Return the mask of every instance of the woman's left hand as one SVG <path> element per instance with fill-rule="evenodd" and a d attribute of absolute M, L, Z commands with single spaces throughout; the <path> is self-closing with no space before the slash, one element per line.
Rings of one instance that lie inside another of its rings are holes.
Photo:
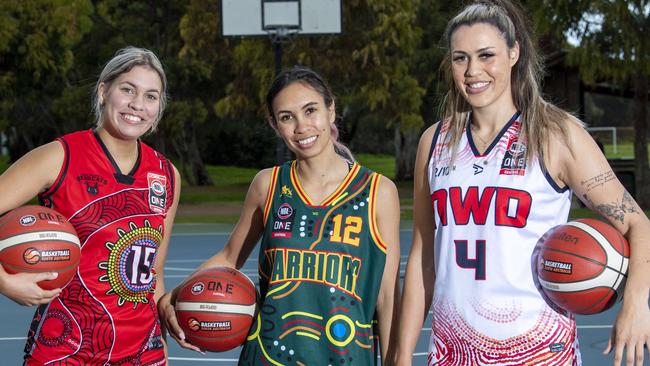
<path fill-rule="evenodd" d="M 604 354 L 608 354 L 614 349 L 614 366 L 620 366 L 625 352 L 625 366 L 631 366 L 635 365 L 642 366 L 644 362 L 644 357 L 648 344 L 650 344 L 650 309 L 648 305 L 648 301 L 647 290 L 645 296 L 633 296 L 625 297 L 621 308 L 614 323 L 610 338 Z"/>

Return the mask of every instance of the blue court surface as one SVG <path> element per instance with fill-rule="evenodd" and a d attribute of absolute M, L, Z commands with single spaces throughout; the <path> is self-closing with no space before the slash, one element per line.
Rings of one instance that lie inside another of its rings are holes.
<path fill-rule="evenodd" d="M 175 226 L 165 269 L 165 284 L 169 290 L 178 284 L 207 258 L 222 248 L 228 236 L 230 226 L 184 224 Z M 0 355 L 2 355 L 1 365 L 20 365 L 22 361 L 23 349 L 25 338 L 34 310 L 33 308 L 22 307 L 1 296 L 0 297 Z M 601 354 L 606 345 L 618 307 L 598 315 L 578 317 L 578 333 L 584 366 L 612 365 L 613 353 L 605 357 Z M 227 365 L 236 365 L 240 349 L 236 349 L 229 352 L 200 354 L 180 348 L 170 337 L 169 364 L 183 366 L 204 364 Z M 414 356 L 414 365 L 426 365 L 427 346 L 431 319 L 425 322 Z M 406 265 L 412 232 L 406 229 L 401 232 L 401 266 L 402 276 Z M 255 251 L 242 269 L 254 282 L 258 282 L 257 265 L 257 253 Z M 646 366 L 648 362 L 646 354 Z"/>

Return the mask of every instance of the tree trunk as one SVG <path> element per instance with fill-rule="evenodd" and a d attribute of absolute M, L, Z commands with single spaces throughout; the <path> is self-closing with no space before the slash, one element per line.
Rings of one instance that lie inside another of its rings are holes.
<path fill-rule="evenodd" d="M 404 131 L 401 129 L 399 124 L 396 124 L 394 130 L 395 160 L 395 175 L 394 179 L 397 181 L 412 180 L 413 178 L 419 133 L 419 129 L 408 129 Z"/>
<path fill-rule="evenodd" d="M 634 140 L 635 172 L 635 198 L 639 204 L 644 209 L 650 209 L 650 197 L 648 197 L 648 189 L 650 174 L 648 167 L 647 132 L 647 124 L 648 112 L 647 108 L 648 98 L 648 77 L 640 67 L 635 78 L 635 115 L 634 122 L 635 136 Z"/>
<path fill-rule="evenodd" d="M 191 143 L 189 147 L 187 164 L 191 167 L 191 172 L 195 180 L 196 185 L 201 186 L 212 186 L 213 182 L 207 171 L 205 165 L 202 160 L 198 146 L 196 136 L 193 132 L 192 136 Z"/>
<path fill-rule="evenodd" d="M 171 141 L 173 147 L 180 161 L 180 165 L 179 169 L 185 185 L 190 186 L 211 186 L 213 183 L 202 160 L 198 146 L 196 136 L 193 132 L 193 128 L 184 130 L 181 134 L 176 135 Z"/>

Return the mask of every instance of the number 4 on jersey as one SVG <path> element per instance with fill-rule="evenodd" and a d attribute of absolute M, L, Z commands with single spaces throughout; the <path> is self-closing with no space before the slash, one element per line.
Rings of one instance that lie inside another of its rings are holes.
<path fill-rule="evenodd" d="M 460 267 L 466 269 L 475 269 L 475 280 L 485 280 L 486 276 L 486 244 L 485 240 L 475 240 L 475 258 L 471 260 L 468 256 L 468 240 L 455 240 L 456 263 Z"/>

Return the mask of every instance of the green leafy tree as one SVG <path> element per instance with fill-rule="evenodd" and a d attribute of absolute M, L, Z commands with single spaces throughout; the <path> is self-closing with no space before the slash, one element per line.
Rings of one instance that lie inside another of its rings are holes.
<path fill-rule="evenodd" d="M 645 208 L 650 208 L 650 196 L 648 191 L 650 183 L 650 171 L 648 165 L 647 139 L 648 103 L 649 91 L 650 57 L 647 53 L 650 49 L 650 2 L 646 0 L 575 0 L 571 1 L 557 0 L 534 0 L 535 19 L 538 26 L 543 33 L 551 34 L 564 41 L 563 47 L 567 50 L 569 63 L 578 66 L 583 81 L 588 84 L 593 84 L 599 81 L 609 81 L 623 89 L 633 88 L 635 96 L 635 116 L 634 120 L 635 138 L 634 143 L 635 161 L 636 197 L 640 205 Z M 569 44 L 569 38 L 574 41 Z"/>
<path fill-rule="evenodd" d="M 343 2 L 344 32 L 337 36 L 297 37 L 284 46 L 284 65 L 303 64 L 316 70 L 329 80 L 338 97 L 337 107 L 342 119 L 343 142 L 353 142 L 359 125 L 372 121 L 379 122 L 385 128 L 393 128 L 395 138 L 386 143 L 393 144 L 397 160 L 397 179 L 405 179 L 411 177 L 417 137 L 423 124 L 421 112 L 422 100 L 425 91 L 411 66 L 416 57 L 422 31 L 417 24 L 417 13 L 420 2 L 408 0 L 352 0 Z M 204 54 L 200 56 L 202 63 L 208 64 L 225 60 L 229 74 L 224 94 L 215 100 L 214 109 L 217 116 L 224 121 L 247 121 L 263 119 L 264 94 L 275 74 L 272 46 L 267 38 L 218 40 L 213 33 L 205 32 L 204 36 L 186 37 L 186 49 L 198 55 L 203 47 L 200 40 L 211 39 L 222 52 L 217 55 Z M 195 25 L 197 20 L 187 21 Z"/>
<path fill-rule="evenodd" d="M 129 45 L 139 46 L 149 48 L 158 54 L 165 67 L 169 85 L 170 98 L 167 110 L 159 126 L 160 131 L 154 135 L 146 138 L 159 150 L 175 158 L 186 185 L 211 185 L 212 181 L 206 170 L 199 148 L 201 130 L 207 122 L 207 109 L 200 87 L 203 78 L 205 65 L 188 62 L 182 55 L 183 42 L 181 36 L 184 30 L 182 20 L 186 13 L 193 11 L 192 2 L 181 0 L 156 2 L 117 0 L 97 1 L 97 12 L 99 16 L 95 30 L 89 39 L 88 51 L 102 55 L 104 60 L 110 58 L 117 49 Z M 195 27 L 204 27 L 213 21 L 197 23 Z"/>
<path fill-rule="evenodd" d="M 88 111 L 87 106 L 65 111 L 61 107 L 62 101 L 71 98 L 80 91 L 71 84 L 71 75 L 76 66 L 74 48 L 91 29 L 92 23 L 93 6 L 89 0 L 74 1 L 70 0 L 34 0 L 21 2 L 4 1 L 0 3 L 0 129 L 7 134 L 11 159 L 15 160 L 28 151 L 50 140 L 55 136 L 70 131 L 68 121 Z M 73 104 L 79 106 L 79 101 Z"/>

